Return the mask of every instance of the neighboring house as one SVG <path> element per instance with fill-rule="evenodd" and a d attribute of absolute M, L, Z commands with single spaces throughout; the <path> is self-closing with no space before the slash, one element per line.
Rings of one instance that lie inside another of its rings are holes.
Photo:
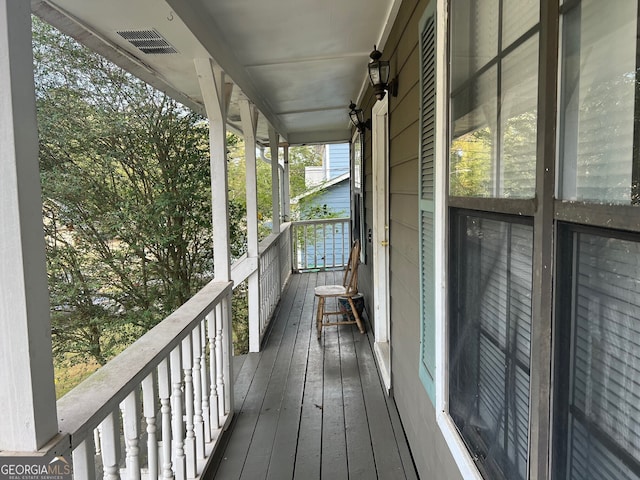
<path fill-rule="evenodd" d="M 306 192 L 292 199 L 291 203 L 298 220 L 310 220 L 326 218 L 349 218 L 351 206 L 351 194 L 349 163 L 349 144 L 332 144 L 326 145 L 322 167 L 306 167 L 305 172 L 305 184 L 312 187 Z M 319 231 L 318 239 L 307 247 L 307 259 L 305 265 L 312 265 L 319 268 L 342 264 L 344 252 L 349 250 L 350 234 L 348 229 L 343 229 L 341 224 L 327 232 Z M 320 249 L 323 253 L 316 259 L 315 249 Z"/>
<path fill-rule="evenodd" d="M 350 210 L 350 173 L 349 154 L 350 150 L 348 143 L 326 145 L 322 165 L 317 167 L 305 167 L 305 184 L 308 189 L 305 193 L 293 198 L 290 202 L 297 207 L 299 219 L 325 218 L 329 215 L 335 216 L 348 217 Z"/>
<path fill-rule="evenodd" d="M 640 479 L 640 123 L 638 2 L 507 0 L 310 1 L 292 11 L 294 2 L 229 1 L 107 2 L 33 2 L 35 12 L 189 105 L 210 113 L 211 133 L 214 204 L 217 289 L 201 301 L 209 308 L 189 321 L 220 318 L 228 311 L 230 270 L 225 254 L 225 122 L 242 129 L 246 139 L 277 149 L 288 145 L 350 141 L 363 169 L 357 183 L 364 259 L 358 279 L 375 335 L 376 364 L 400 416 L 419 475 L 426 479 Z M 153 391 L 152 368 L 123 362 L 126 385 L 104 386 L 63 411 L 70 416 L 76 409 L 85 421 L 57 418 L 52 373 L 37 164 L 37 138 L 32 91 L 28 2 L 0 0 L 0 26 L 10 33 L 0 37 L 0 108 L 0 138 L 9 139 L 1 150 L 0 201 L 1 214 L 0 335 L 0 394 L 7 423 L 0 431 L 0 449 L 34 451 L 60 437 L 75 448 L 74 461 L 93 462 L 90 431 L 105 418 L 103 432 L 120 444 L 112 424 L 125 395 L 134 409 L 139 403 L 131 387 L 147 376 Z M 169 408 L 169 376 L 178 405 L 193 392 L 180 381 L 180 340 L 166 334 L 168 344 L 141 358 L 154 368 L 163 353 L 163 411 Z M 145 55 L 118 36 L 119 29 L 150 25 L 179 46 L 171 55 Z M 364 51 L 376 41 L 388 61 L 397 92 L 377 99 L 372 87 L 361 84 L 369 62 Z M 251 280 L 270 265 L 286 265 L 275 239 L 266 254 L 251 249 L 245 265 Z M 372 121 L 371 130 L 349 130 L 346 107 L 352 97 Z M 229 423 L 233 404 L 221 401 L 219 420 Z M 274 240 L 280 232 L 278 213 L 274 215 Z M 177 432 L 182 432 L 182 414 L 174 415 Z M 184 354 L 190 383 L 192 357 Z M 276 269 L 269 286 L 284 278 Z M 117 478 L 117 463 L 113 460 L 111 478 Z M 169 351 L 174 372 L 167 373 Z M 148 417 L 155 421 L 154 403 Z"/>
<path fill-rule="evenodd" d="M 318 166 L 305 167 L 305 186 L 309 189 L 323 184 L 337 177 L 341 176 L 350 172 L 349 154 L 350 152 L 348 143 L 330 144 L 324 146 L 324 152 L 322 161 L 322 165 Z"/>

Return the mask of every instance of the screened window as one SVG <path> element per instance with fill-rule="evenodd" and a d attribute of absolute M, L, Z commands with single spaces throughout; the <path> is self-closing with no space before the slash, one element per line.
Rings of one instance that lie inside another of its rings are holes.
<path fill-rule="evenodd" d="M 489 0 L 481 2 L 470 0 L 453 0 L 451 9 L 452 15 L 451 107 L 452 135 L 449 177 L 451 195 L 460 196 L 514 198 L 530 198 L 534 196 L 536 150 L 539 2 L 528 0 Z"/>
<path fill-rule="evenodd" d="M 450 322 L 450 345 L 449 412 L 485 478 L 498 479 L 523 479 L 527 477 L 530 342 L 531 320 L 532 254 L 533 229 L 530 225 L 494 217 L 456 211 L 452 216 L 452 229 L 455 245 L 452 252 L 452 274 L 455 287 L 451 289 Z"/>
<path fill-rule="evenodd" d="M 557 319 L 559 344 L 557 359 L 556 435 L 555 440 L 554 478 L 561 479 L 613 478 L 622 479 L 640 479 L 640 363 L 640 238 L 626 238 L 608 231 L 565 226 L 561 231 L 558 305 Z"/>
<path fill-rule="evenodd" d="M 613 3 L 596 0 L 565 2 L 562 19 L 560 152 L 561 162 L 560 195 L 562 199 L 602 203 L 630 204 L 638 202 L 638 152 L 634 150 L 634 136 L 637 132 L 639 102 L 636 77 L 637 55 L 638 2 L 634 0 L 617 0 Z"/>

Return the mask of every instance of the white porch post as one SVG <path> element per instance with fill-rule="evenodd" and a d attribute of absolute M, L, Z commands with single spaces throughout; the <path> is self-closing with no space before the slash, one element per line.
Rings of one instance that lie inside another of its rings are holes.
<path fill-rule="evenodd" d="M 53 370 L 45 250 L 43 233 L 41 193 L 38 165 L 38 142 L 36 121 L 31 34 L 31 14 L 29 1 L 0 0 L 0 403 L 4 411 L 0 433 L 0 450 L 32 452 L 42 447 L 57 434 L 58 430 Z"/>
<path fill-rule="evenodd" d="M 291 220 L 290 213 L 290 185 L 289 162 L 289 145 L 285 144 L 283 148 L 284 165 L 283 176 L 283 219 L 285 223 Z"/>
<path fill-rule="evenodd" d="M 272 232 L 276 234 L 280 234 L 280 201 L 279 196 L 280 196 L 279 169 L 279 148 L 278 144 L 279 136 L 275 129 L 270 126 L 269 129 L 269 137 L 271 156 L 272 186 L 272 205 L 273 211 L 272 228 Z"/>
<path fill-rule="evenodd" d="M 212 201 L 213 235 L 214 243 L 214 273 L 217 281 L 227 281 L 231 279 L 230 260 L 230 243 L 229 228 L 226 138 L 226 118 L 233 85 L 225 83 L 225 73 L 218 67 L 213 65 L 208 57 L 194 60 L 209 122 L 210 138 L 210 150 Z"/>
<path fill-rule="evenodd" d="M 256 107 L 250 103 L 248 99 L 243 98 L 240 103 L 241 116 L 245 147 L 246 191 L 247 225 L 247 257 L 256 259 L 257 266 L 259 254 L 258 248 L 257 189 L 256 154 L 256 133 L 258 114 Z M 257 270 L 248 277 L 248 307 L 249 329 L 249 352 L 260 352 L 260 314 L 259 310 L 260 302 L 259 273 Z"/>
<path fill-rule="evenodd" d="M 280 235 L 280 197 L 279 168 L 279 136 L 275 129 L 271 125 L 269 128 L 269 138 L 271 154 L 272 186 L 273 223 L 272 233 Z M 279 285 L 278 296 L 279 300 L 282 289 L 281 272 L 281 259 L 279 254 L 277 257 L 277 266 L 276 279 Z"/>

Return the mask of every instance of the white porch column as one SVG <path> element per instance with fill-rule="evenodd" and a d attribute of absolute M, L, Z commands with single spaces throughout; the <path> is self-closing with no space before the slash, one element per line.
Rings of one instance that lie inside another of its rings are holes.
<path fill-rule="evenodd" d="M 272 199 L 273 217 L 272 232 L 278 234 L 280 233 L 280 199 L 279 166 L 279 136 L 275 129 L 271 125 L 269 128 L 269 137 L 271 156 L 272 186 Z"/>
<path fill-rule="evenodd" d="M 42 215 L 41 193 L 38 163 L 38 141 L 36 120 L 31 35 L 31 14 L 29 1 L 0 0 L 0 404 L 3 410 L 0 432 L 0 450 L 31 452 L 38 450 L 56 435 L 58 431 L 52 357 L 51 334 Z"/>
<path fill-rule="evenodd" d="M 289 145 L 285 144 L 283 148 L 284 165 L 283 176 L 283 221 L 287 222 L 291 220 L 290 215 L 290 184 L 289 161 Z"/>
<path fill-rule="evenodd" d="M 280 235 L 280 197 L 279 168 L 279 135 L 271 125 L 269 128 L 269 138 L 271 154 L 272 186 L 273 223 L 272 229 L 272 233 Z M 280 266 L 282 262 L 279 254 L 277 257 L 277 267 L 276 277 L 279 287 L 278 300 L 282 291 L 281 270 Z"/>
<path fill-rule="evenodd" d="M 227 281 L 231 279 L 230 262 L 231 258 L 229 228 L 226 138 L 226 125 L 227 113 L 233 85 L 225 82 L 225 73 L 218 67 L 213 65 L 209 58 L 201 58 L 194 60 L 209 122 L 210 140 L 213 234 L 214 244 L 214 272 L 216 280 Z"/>
<path fill-rule="evenodd" d="M 256 155 L 256 133 L 258 114 L 256 107 L 250 103 L 248 99 L 244 98 L 240 101 L 240 108 L 245 147 L 246 193 L 247 223 L 247 257 L 256 259 L 257 266 L 259 253 L 258 248 L 258 219 Z M 260 352 L 260 313 L 259 309 L 260 301 L 259 272 L 256 271 L 248 277 L 248 307 L 249 329 L 249 352 Z"/>

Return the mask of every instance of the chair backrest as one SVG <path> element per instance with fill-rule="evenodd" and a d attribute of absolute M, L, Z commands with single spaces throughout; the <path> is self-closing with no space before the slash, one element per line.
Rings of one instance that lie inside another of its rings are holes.
<path fill-rule="evenodd" d="M 348 294 L 356 294 L 358 291 L 358 266 L 360 262 L 360 243 L 358 239 L 356 239 L 352 246 L 343 279 L 343 286 L 345 287 Z"/>

